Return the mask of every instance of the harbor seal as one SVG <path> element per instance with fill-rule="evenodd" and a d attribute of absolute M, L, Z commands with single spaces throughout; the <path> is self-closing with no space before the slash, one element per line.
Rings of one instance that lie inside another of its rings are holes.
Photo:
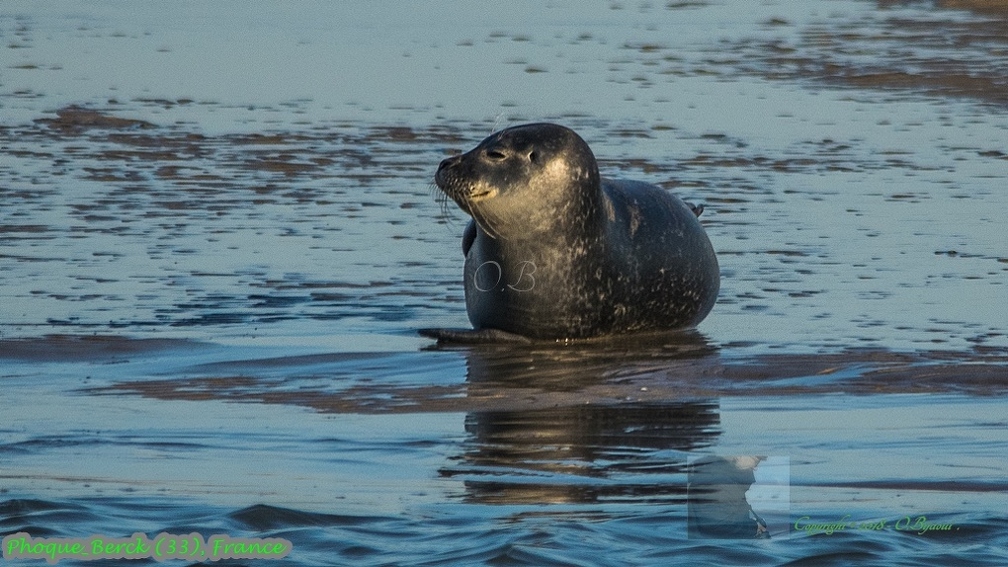
<path fill-rule="evenodd" d="M 719 268 L 713 248 L 697 217 L 703 209 L 693 207 L 660 188 L 643 182 L 601 178 L 595 156 L 580 135 L 565 127 L 547 122 L 511 127 L 492 134 L 471 151 L 441 161 L 435 176 L 436 185 L 472 218 L 463 236 L 465 302 L 472 330 L 424 329 L 422 335 L 448 341 L 475 342 L 508 338 L 523 340 L 569 340 L 643 331 L 677 330 L 695 326 L 711 311 L 719 291 Z"/>

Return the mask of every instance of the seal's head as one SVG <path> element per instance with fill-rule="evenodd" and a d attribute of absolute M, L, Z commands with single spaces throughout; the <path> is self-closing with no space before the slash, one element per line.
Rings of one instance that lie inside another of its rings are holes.
<path fill-rule="evenodd" d="M 442 161 L 435 176 L 437 186 L 475 220 L 481 229 L 492 238 L 509 240 L 532 238 L 547 232 L 561 219 L 585 217 L 599 199 L 600 185 L 597 163 L 587 144 L 572 130 L 555 124 L 537 123 L 508 128 L 491 135 L 471 151 Z"/>

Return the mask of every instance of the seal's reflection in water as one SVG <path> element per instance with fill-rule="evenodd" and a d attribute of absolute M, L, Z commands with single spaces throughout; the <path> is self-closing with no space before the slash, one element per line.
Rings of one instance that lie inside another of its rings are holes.
<path fill-rule="evenodd" d="M 562 346 L 556 345 L 491 346 L 466 350 L 469 396 L 500 399 L 500 408 L 468 412 L 464 426 L 469 437 L 464 450 L 441 474 L 464 480 L 465 501 L 492 504 L 579 504 L 608 502 L 686 504 L 686 462 L 690 452 L 712 446 L 720 432 L 717 400 L 640 400 L 627 396 L 637 389 L 634 385 L 621 387 L 629 368 L 671 368 L 681 361 L 711 356 L 715 351 L 698 333 L 677 333 Z"/>
<path fill-rule="evenodd" d="M 459 458 L 464 463 L 445 473 L 452 475 L 465 474 L 466 500 L 484 503 L 519 504 L 617 502 L 686 503 L 686 452 L 709 445 L 718 433 L 717 404 L 710 402 L 686 402 L 642 406 L 602 405 L 541 410 L 480 412 L 467 415 L 466 430 L 471 436 L 468 450 Z"/>

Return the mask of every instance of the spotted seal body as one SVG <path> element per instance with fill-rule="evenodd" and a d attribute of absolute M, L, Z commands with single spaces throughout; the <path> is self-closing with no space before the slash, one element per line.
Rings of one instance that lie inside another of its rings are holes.
<path fill-rule="evenodd" d="M 475 331 L 427 330 L 424 334 L 442 339 L 493 338 L 508 335 L 540 340 L 579 339 L 622 333 L 681 329 L 697 325 L 713 308 L 719 288 L 719 270 L 714 250 L 697 218 L 701 209 L 695 209 L 658 187 L 641 182 L 601 178 L 594 155 L 584 141 L 572 130 L 555 124 L 540 123 L 512 127 L 493 134 L 469 152 L 442 161 L 434 178 L 438 187 L 473 218 L 463 238 L 465 295 L 467 312 Z"/>

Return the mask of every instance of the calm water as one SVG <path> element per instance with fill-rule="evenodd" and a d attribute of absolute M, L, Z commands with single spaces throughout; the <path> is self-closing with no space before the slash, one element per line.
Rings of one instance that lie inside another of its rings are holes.
<path fill-rule="evenodd" d="M 795 3 L 615 2 L 593 6 L 512 2 L 478 11 L 449 3 L 306 3 L 259 11 L 231 2 L 150 5 L 133 14 L 117 3 L 3 5 L 0 15 L 0 533 L 53 538 L 169 533 L 287 538 L 294 548 L 281 565 L 459 564 L 530 565 L 776 564 L 1001 565 L 1007 563 L 1008 327 L 1004 313 L 1008 267 L 1002 212 L 1008 209 L 1008 7 L 954 9 L 941 2 L 820 2 Z M 461 286 L 463 212 L 441 206 L 430 181 L 437 163 L 501 127 L 535 120 L 557 120 L 579 131 L 598 155 L 603 174 L 651 181 L 707 208 L 702 218 L 723 267 L 720 301 L 696 333 L 553 347 L 441 348 L 415 334 L 418 327 L 467 327 Z M 713 457 L 765 456 L 732 502 L 734 511 L 753 509 L 767 525 L 768 539 L 712 539 L 695 527 Z"/>

